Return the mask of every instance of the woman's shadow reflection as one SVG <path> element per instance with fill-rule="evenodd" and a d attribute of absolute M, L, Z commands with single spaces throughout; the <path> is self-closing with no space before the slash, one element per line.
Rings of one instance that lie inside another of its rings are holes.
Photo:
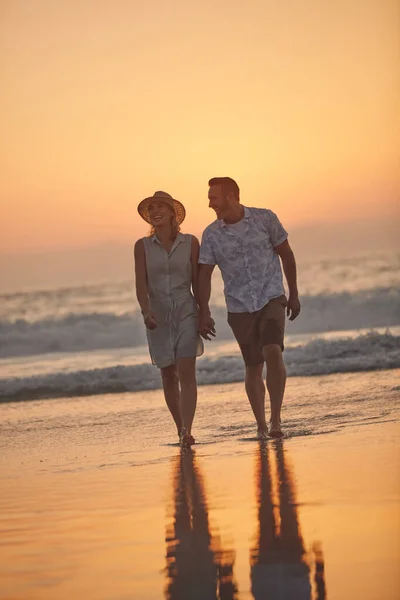
<path fill-rule="evenodd" d="M 254 600 L 324 600 L 326 596 L 324 576 L 324 561 L 322 551 L 318 544 L 314 544 L 311 551 L 306 551 L 300 528 L 294 482 L 282 441 L 278 441 L 271 444 L 260 443 L 256 451 L 256 472 L 255 483 L 258 521 L 256 539 L 250 553 L 251 592 Z M 169 600 L 238 600 L 240 596 L 234 576 L 235 552 L 231 549 L 223 549 L 219 537 L 211 527 L 203 477 L 194 452 L 184 449 L 173 461 L 173 506 L 170 524 L 167 529 L 166 540 L 166 578 L 165 597 Z"/>
<path fill-rule="evenodd" d="M 219 536 L 211 530 L 205 489 L 203 477 L 194 452 L 184 449 L 173 461 L 173 486 L 174 494 L 172 524 L 167 528 L 166 543 L 166 555 L 167 565 L 166 570 L 167 582 L 165 590 L 165 598 L 172 600 L 235 600 L 237 596 L 237 588 L 233 579 L 233 570 L 235 554 L 231 549 L 222 549 Z"/>
<path fill-rule="evenodd" d="M 322 551 L 319 544 L 314 544 L 310 552 L 306 551 L 300 528 L 294 481 L 288 462 L 283 441 L 278 441 L 271 444 L 260 444 L 256 453 L 256 488 L 258 515 L 258 528 L 255 545 L 250 552 L 251 574 L 251 591 L 255 600 L 267 599 L 276 600 L 322 600 L 326 598 L 326 591 L 324 577 L 324 561 Z"/>

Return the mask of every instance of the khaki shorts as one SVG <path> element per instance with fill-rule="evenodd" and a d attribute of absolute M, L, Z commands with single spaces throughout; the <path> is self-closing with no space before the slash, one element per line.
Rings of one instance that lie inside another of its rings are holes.
<path fill-rule="evenodd" d="M 286 295 L 282 295 L 277 298 L 274 298 L 258 311 L 251 313 L 228 313 L 228 322 L 240 347 L 245 364 L 250 366 L 259 364 L 264 362 L 264 358 L 262 352 L 262 347 L 271 344 L 277 344 L 284 350 L 285 311 L 287 304 Z"/>

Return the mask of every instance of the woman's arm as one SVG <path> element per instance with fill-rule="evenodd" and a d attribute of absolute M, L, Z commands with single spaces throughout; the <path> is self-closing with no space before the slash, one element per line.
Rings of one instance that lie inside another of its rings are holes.
<path fill-rule="evenodd" d="M 208 285 L 204 285 L 200 295 L 199 278 L 199 266 L 198 262 L 199 256 L 199 241 L 192 235 L 192 252 L 191 256 L 192 266 L 192 283 L 193 293 L 199 308 L 199 332 L 204 339 L 209 340 L 213 339 L 209 336 L 215 337 L 215 323 L 210 314 L 208 307 L 208 301 L 210 296 L 211 288 L 211 274 L 215 266 L 206 265 L 210 272 Z M 203 314 L 202 305 L 206 304 L 207 314 Z M 206 297 L 207 301 L 205 304 L 202 297 L 202 296 Z M 203 268 L 205 265 L 201 265 Z"/>
<path fill-rule="evenodd" d="M 141 239 L 136 242 L 134 249 L 135 267 L 135 274 L 136 294 L 138 302 L 139 303 L 146 327 L 153 330 L 157 325 L 157 321 L 149 307 L 147 272 L 144 245 Z"/>
<path fill-rule="evenodd" d="M 199 243 L 198 239 L 194 236 L 192 236 L 191 253 L 192 282 L 192 286 L 193 294 L 198 305 L 199 304 L 198 293 L 198 270 L 199 248 Z"/>

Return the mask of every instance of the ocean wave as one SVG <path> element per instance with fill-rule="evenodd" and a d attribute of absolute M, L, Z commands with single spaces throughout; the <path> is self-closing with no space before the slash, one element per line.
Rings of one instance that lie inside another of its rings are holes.
<path fill-rule="evenodd" d="M 142 319 L 140 313 L 117 315 L 110 313 L 86 313 L 72 314 L 59 318 L 48 318 L 32 322 L 22 319 L 12 321 L 0 321 L 0 357 L 23 356 L 60 352 L 75 352 L 88 350 L 109 349 L 142 345 L 146 343 L 146 337 Z"/>
<path fill-rule="evenodd" d="M 4 379 L 0 380 L 0 401 L 9 401 L 90 395 L 97 394 L 130 392 L 155 389 L 160 388 L 160 378 L 158 369 L 147 363 L 132 366 L 118 365 L 108 368 L 85 370 L 68 373 L 61 372 L 38 376 Z M 306 376 L 385 369 L 400 368 L 400 336 L 395 336 L 389 333 L 381 334 L 373 332 L 354 338 L 342 338 L 334 340 L 316 339 L 306 344 L 288 348 L 285 352 L 285 362 L 289 376 Z M 228 383 L 242 381 L 244 377 L 244 366 L 241 357 L 237 354 L 209 358 L 205 356 L 197 361 L 197 378 L 199 385 Z"/>
<path fill-rule="evenodd" d="M 146 343 L 145 331 L 140 313 L 136 312 L 119 315 L 105 312 L 85 313 L 72 313 L 59 318 L 46 318 L 32 322 L 23 318 L 12 321 L 0 320 L 0 358 L 60 352 L 71 352 L 123 348 L 142 345 Z M 394 326 L 400 324 L 400 288 L 375 288 L 371 290 L 353 293 L 321 294 L 301 297 L 302 311 L 300 317 L 287 325 L 287 334 L 310 333 Z M 234 339 L 226 320 L 226 309 L 220 306 L 212 306 L 212 313 L 215 319 L 218 340 Z"/>

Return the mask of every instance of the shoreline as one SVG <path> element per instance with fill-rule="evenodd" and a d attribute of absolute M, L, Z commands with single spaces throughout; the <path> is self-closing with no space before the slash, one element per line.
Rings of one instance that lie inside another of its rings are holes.
<path fill-rule="evenodd" d="M 116 375 L 109 375 L 112 381 L 109 385 L 102 383 L 100 388 L 91 389 L 95 384 L 90 380 L 79 384 L 73 393 L 62 390 L 57 391 L 53 388 L 48 389 L 44 386 L 39 389 L 37 395 L 22 390 L 6 397 L 0 395 L 0 404 L 53 400 L 64 400 L 74 398 L 87 398 L 106 395 L 135 394 L 160 391 L 162 388 L 160 376 L 154 365 L 117 366 L 109 368 L 110 373 L 121 373 L 122 382 L 115 383 Z M 295 373 L 290 373 L 290 364 L 286 366 L 288 371 L 287 380 L 298 378 L 303 379 L 307 378 L 314 379 L 325 377 L 364 374 L 379 372 L 390 372 L 400 371 L 400 367 L 395 357 L 392 364 L 388 363 L 383 366 L 373 364 L 374 360 L 372 357 L 370 363 L 357 369 L 343 368 L 329 372 L 308 372 L 303 374 Z M 125 372 L 128 378 L 130 373 L 137 367 L 146 368 L 146 377 L 148 372 L 152 373 L 151 384 L 144 388 L 132 389 L 132 384 L 123 380 Z M 198 388 L 244 383 L 244 378 L 242 374 L 235 377 L 230 376 L 226 381 L 198 381 Z M 76 376 L 80 377 L 84 374 L 99 375 L 103 373 L 103 369 L 88 369 L 84 371 L 66 373 L 67 377 Z M 48 380 L 65 377 L 62 373 L 48 376 Z M 244 369 L 241 357 L 235 356 L 241 369 Z M 3 378 L 0 382 L 15 382 L 15 378 Z M 33 376 L 29 380 L 36 381 L 37 377 Z"/>
<path fill-rule="evenodd" d="M 222 584 L 226 600 L 287 600 L 355 600 L 398 599 L 400 480 L 399 424 L 400 370 L 288 378 L 283 414 L 284 440 L 255 441 L 255 425 L 242 383 L 201 386 L 194 428 L 196 443 L 192 452 L 181 452 L 161 390 L 5 404 L 0 414 L 0 527 L 3 533 L 0 548 L 0 598 L 6 600 L 66 600 L 83 597 L 93 600 L 124 598 L 179 600 L 194 580 L 207 599 Z"/>

